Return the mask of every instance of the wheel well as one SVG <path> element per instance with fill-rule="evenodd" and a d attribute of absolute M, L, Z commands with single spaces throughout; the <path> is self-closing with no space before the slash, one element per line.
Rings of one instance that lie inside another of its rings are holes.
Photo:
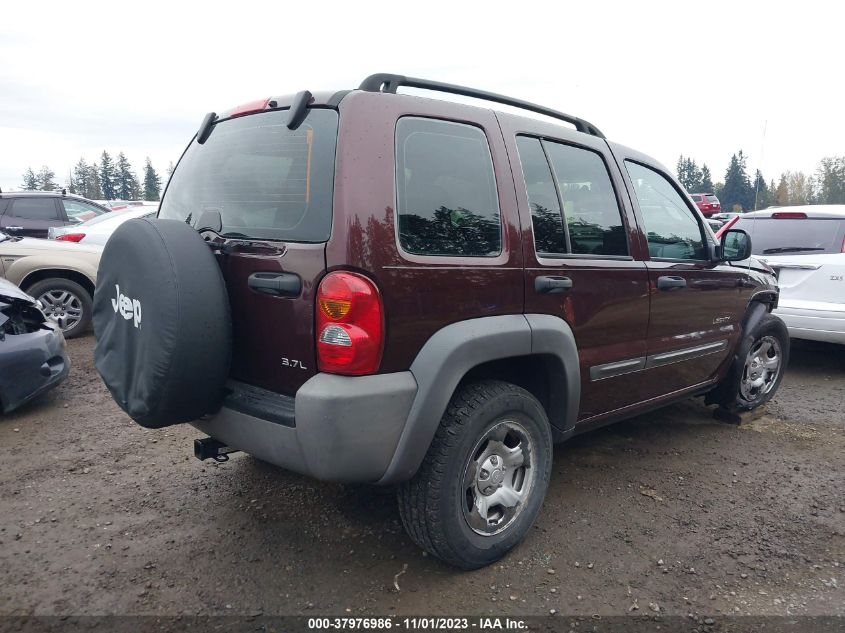
<path fill-rule="evenodd" d="M 755 303 L 759 303 L 765 305 L 769 313 L 777 306 L 778 294 L 774 291 L 764 291 L 753 296 L 749 302 L 747 310 L 751 309 Z"/>
<path fill-rule="evenodd" d="M 466 383 L 482 379 L 495 379 L 515 384 L 532 394 L 541 404 L 546 412 L 554 432 L 563 431 L 566 427 L 565 396 L 560 393 L 560 389 L 552 390 L 551 385 L 563 385 L 563 368 L 558 358 L 548 355 L 527 355 L 493 360 L 475 366 L 464 375 L 458 387 Z"/>
<path fill-rule="evenodd" d="M 68 279 L 77 283 L 83 287 L 93 299 L 94 291 L 94 285 L 88 277 L 77 271 L 65 269 L 42 269 L 31 273 L 22 280 L 20 286 L 22 290 L 27 291 L 27 289 L 36 283 L 47 279 L 60 278 Z"/>

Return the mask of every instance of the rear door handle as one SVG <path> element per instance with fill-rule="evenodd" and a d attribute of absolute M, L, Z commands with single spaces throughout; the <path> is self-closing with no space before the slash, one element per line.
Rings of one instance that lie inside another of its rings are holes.
<path fill-rule="evenodd" d="M 539 276 L 535 278 L 534 286 L 537 293 L 544 294 L 557 294 L 562 293 L 572 288 L 573 284 L 572 280 L 568 277 L 550 276 Z"/>
<path fill-rule="evenodd" d="M 250 275 L 248 279 L 248 286 L 257 292 L 275 296 L 296 297 L 300 294 L 301 288 L 301 280 L 299 276 L 293 273 L 279 273 L 257 272 Z"/>
<path fill-rule="evenodd" d="M 657 281 L 657 289 L 669 291 L 679 288 L 686 287 L 687 283 L 685 278 L 676 276 L 660 276 Z"/>

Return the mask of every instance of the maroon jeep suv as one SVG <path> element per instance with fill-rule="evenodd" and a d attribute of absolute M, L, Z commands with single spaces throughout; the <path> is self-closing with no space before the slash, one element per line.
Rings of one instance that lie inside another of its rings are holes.
<path fill-rule="evenodd" d="M 116 230 L 102 256 L 95 299 L 96 365 L 118 404 L 137 422 L 151 429 L 188 422 L 208 436 L 195 443 L 197 457 L 224 460 L 235 451 L 324 480 L 398 486 L 399 512 L 413 541 L 458 568 L 477 568 L 497 560 L 522 540 L 540 511 L 552 468 L 553 442 L 695 395 L 731 410 L 755 408 L 771 398 L 783 377 L 790 343 L 783 323 L 771 314 L 779 296 L 772 270 L 751 256 L 746 232 L 729 229 L 718 243 L 691 199 L 664 166 L 643 154 L 607 140 L 592 123 L 542 106 L 470 88 L 382 73 L 367 78 L 357 90 L 272 97 L 206 116 L 171 178 L 157 219 L 133 219 Z M 547 115 L 543 120 L 396 92 L 404 86 L 469 96 Z"/>

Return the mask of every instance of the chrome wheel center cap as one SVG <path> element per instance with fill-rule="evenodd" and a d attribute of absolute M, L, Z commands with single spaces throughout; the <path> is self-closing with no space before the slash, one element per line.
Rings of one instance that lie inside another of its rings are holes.
<path fill-rule="evenodd" d="M 477 480 L 477 489 L 484 495 L 489 495 L 493 493 L 502 486 L 505 476 L 505 469 L 502 458 L 495 454 L 489 456 L 484 462 L 478 471 Z"/>

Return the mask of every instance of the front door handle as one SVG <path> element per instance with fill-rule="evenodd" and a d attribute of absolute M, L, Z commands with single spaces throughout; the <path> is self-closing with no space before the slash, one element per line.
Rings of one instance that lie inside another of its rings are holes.
<path fill-rule="evenodd" d="M 557 294 L 562 293 L 572 288 L 573 284 L 572 280 L 568 277 L 550 276 L 539 276 L 535 278 L 534 286 L 537 293 L 544 294 Z"/>
<path fill-rule="evenodd" d="M 685 278 L 676 276 L 660 276 L 657 281 L 657 288 L 660 290 L 671 291 L 675 289 L 686 287 L 687 283 Z"/>
<path fill-rule="evenodd" d="M 257 292 L 275 296 L 296 297 L 300 294 L 301 288 L 301 280 L 299 276 L 293 273 L 279 273 L 257 272 L 250 275 L 248 279 L 248 286 Z"/>

